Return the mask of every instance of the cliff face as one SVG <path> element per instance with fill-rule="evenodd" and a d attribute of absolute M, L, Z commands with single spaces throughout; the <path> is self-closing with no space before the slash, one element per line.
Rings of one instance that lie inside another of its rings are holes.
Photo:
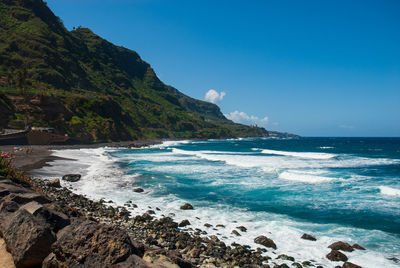
<path fill-rule="evenodd" d="M 0 107 L 11 115 L 0 119 L 0 127 L 19 126 L 27 123 L 33 125 L 50 126 L 74 136 L 90 141 L 122 140 L 151 137 L 202 138 L 218 138 L 242 136 L 268 136 L 266 129 L 236 124 L 225 118 L 217 105 L 187 97 L 176 89 L 161 82 L 149 64 L 143 61 L 136 52 L 113 44 L 96 35 L 89 29 L 84 28 L 68 31 L 42 0 L 0 0 L 0 92 L 4 93 Z"/>

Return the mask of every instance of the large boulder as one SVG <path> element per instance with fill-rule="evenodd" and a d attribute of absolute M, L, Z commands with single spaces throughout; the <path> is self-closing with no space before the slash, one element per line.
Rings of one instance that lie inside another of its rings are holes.
<path fill-rule="evenodd" d="M 71 182 L 76 182 L 80 180 L 81 179 L 81 175 L 79 174 L 67 174 L 63 176 L 62 179 L 63 180 Z"/>
<path fill-rule="evenodd" d="M 2 199 L 7 200 L 5 199 L 16 202 L 18 204 L 22 205 L 33 201 L 37 202 L 41 204 L 49 203 L 50 201 L 45 197 L 37 193 L 33 192 L 27 192 L 23 193 L 12 193 Z"/>
<path fill-rule="evenodd" d="M 7 229 L 11 219 L 13 218 L 13 213 L 17 211 L 19 209 L 19 205 L 15 202 L 8 200 L 1 202 L 0 207 L 0 236 L 4 236 L 4 233 L 6 229 Z"/>
<path fill-rule="evenodd" d="M 56 233 L 57 232 L 66 226 L 70 224 L 70 220 L 68 216 L 62 213 L 46 207 L 34 201 L 31 202 L 26 204 L 22 206 L 21 205 L 21 209 L 25 209 L 26 210 L 33 215 L 45 222 L 49 224 L 54 232 Z"/>
<path fill-rule="evenodd" d="M 109 267 L 124 262 L 133 254 L 139 255 L 143 254 L 143 249 L 139 245 L 134 245 L 126 232 L 115 226 L 100 224 L 90 221 L 75 220 L 72 224 L 66 227 L 57 234 L 58 240 L 53 244 L 52 251 L 53 255 L 49 256 L 43 263 L 43 267 Z"/>
<path fill-rule="evenodd" d="M 325 256 L 330 260 L 333 261 L 342 261 L 346 262 L 348 259 L 346 255 L 337 250 L 331 250 L 331 252 Z"/>
<path fill-rule="evenodd" d="M 12 254 L 16 267 L 31 267 L 40 266 L 45 258 L 51 251 L 51 245 L 56 239 L 54 234 L 48 225 L 38 220 L 31 214 L 23 209 L 19 209 L 13 216 L 4 233 L 4 239 L 7 245 L 7 250 Z"/>
<path fill-rule="evenodd" d="M 5 181 L 0 181 L 0 198 L 4 197 L 10 194 L 11 193 L 23 193 L 30 192 L 29 190 L 14 183 L 9 180 L 3 180 Z"/>
<path fill-rule="evenodd" d="M 334 250 L 340 250 L 348 252 L 351 252 L 355 250 L 353 248 L 350 244 L 340 241 L 333 243 L 327 247 L 330 248 Z"/>
<path fill-rule="evenodd" d="M 262 245 L 266 247 L 270 247 L 271 248 L 276 249 L 277 247 L 273 240 L 265 236 L 261 235 L 254 239 L 254 242 L 258 244 Z"/>

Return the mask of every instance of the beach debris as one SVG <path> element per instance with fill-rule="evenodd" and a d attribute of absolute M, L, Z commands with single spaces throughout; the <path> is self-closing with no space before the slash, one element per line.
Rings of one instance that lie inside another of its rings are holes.
<path fill-rule="evenodd" d="M 316 241 L 317 239 L 313 236 L 309 234 L 304 233 L 301 237 L 303 239 L 312 241 Z"/>
<path fill-rule="evenodd" d="M 342 267 L 343 268 L 362 268 L 361 266 L 354 264 L 350 262 L 345 262 Z"/>
<path fill-rule="evenodd" d="M 184 219 L 186 220 L 182 220 L 179 224 L 178 226 L 180 227 L 184 227 L 191 224 L 189 221 L 190 220 Z"/>
<path fill-rule="evenodd" d="M 348 252 L 351 252 L 355 250 L 353 248 L 350 244 L 340 241 L 333 243 L 327 247 L 330 248 L 334 250 L 340 250 Z"/>
<path fill-rule="evenodd" d="M 133 191 L 137 193 L 141 193 L 145 191 L 143 189 L 139 187 L 140 188 L 135 188 Z"/>
<path fill-rule="evenodd" d="M 63 180 L 71 182 L 76 182 L 80 180 L 81 179 L 81 175 L 79 174 L 67 174 L 63 176 L 62 179 Z"/>
<path fill-rule="evenodd" d="M 346 262 L 348 260 L 347 256 L 339 251 L 338 250 L 332 249 L 330 253 L 326 255 L 327 258 L 332 261 L 342 261 Z"/>
<path fill-rule="evenodd" d="M 261 235 L 254 239 L 254 242 L 258 244 L 262 245 L 266 247 L 270 247 L 271 248 L 276 249 L 277 247 L 273 240 L 265 236 Z"/>
<path fill-rule="evenodd" d="M 236 228 L 243 232 L 246 232 L 247 230 L 247 228 L 243 226 L 240 226 L 236 227 Z"/>
<path fill-rule="evenodd" d="M 356 243 L 354 244 L 353 244 L 352 248 L 354 249 L 363 250 L 367 250 L 365 248 L 360 245 Z"/>
<path fill-rule="evenodd" d="M 49 186 L 57 188 L 61 188 L 61 186 L 60 179 L 58 178 L 56 179 L 55 179 L 48 183 Z"/>
<path fill-rule="evenodd" d="M 192 205 L 190 203 L 186 203 L 179 208 L 182 210 L 190 210 L 194 209 Z"/>

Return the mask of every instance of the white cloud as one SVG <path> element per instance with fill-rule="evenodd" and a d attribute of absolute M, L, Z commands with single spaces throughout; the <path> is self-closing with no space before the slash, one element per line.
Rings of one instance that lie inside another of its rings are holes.
<path fill-rule="evenodd" d="M 231 120 L 238 123 L 250 124 L 265 125 L 268 123 L 268 117 L 266 116 L 262 118 L 256 117 L 258 116 L 250 115 L 246 114 L 245 112 L 241 112 L 236 110 L 237 111 L 232 112 L 228 114 L 225 114 L 225 118 L 226 117 Z"/>
<path fill-rule="evenodd" d="M 205 100 L 207 101 L 215 104 L 216 102 L 221 101 L 226 94 L 226 93 L 222 91 L 223 92 L 218 93 L 216 90 L 212 89 L 209 89 L 205 95 Z"/>

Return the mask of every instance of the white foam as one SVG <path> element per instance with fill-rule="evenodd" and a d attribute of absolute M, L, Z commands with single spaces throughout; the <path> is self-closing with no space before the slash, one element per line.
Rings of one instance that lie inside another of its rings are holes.
<path fill-rule="evenodd" d="M 337 156 L 336 154 L 321 153 L 307 152 L 297 152 L 281 151 L 264 149 L 264 150 L 260 151 L 265 154 L 280 155 L 297 157 L 301 158 L 316 159 L 329 159 L 333 158 Z"/>
<path fill-rule="evenodd" d="M 400 189 L 393 188 L 386 186 L 380 186 L 378 187 L 381 193 L 385 195 L 400 197 Z"/>
<path fill-rule="evenodd" d="M 280 174 L 279 173 L 279 178 L 282 179 L 293 181 L 296 181 L 310 183 L 317 183 L 328 182 L 334 180 L 335 178 L 330 177 L 318 176 L 305 173 L 301 173 L 292 171 L 292 172 L 285 171 Z"/>
<path fill-rule="evenodd" d="M 157 144 L 149 146 L 148 148 L 166 148 L 176 146 L 182 144 L 188 144 L 194 142 L 190 140 L 179 140 L 177 141 L 164 141 L 160 144 Z"/>
<path fill-rule="evenodd" d="M 254 212 L 217 203 L 207 203 L 207 201 L 191 200 L 184 200 L 171 193 L 161 195 L 163 185 L 159 184 L 150 189 L 145 187 L 145 193 L 134 193 L 132 185 L 140 174 L 130 175 L 125 173 L 114 163 L 121 159 L 108 156 L 109 149 L 83 149 L 81 150 L 69 150 L 55 151 L 56 155 L 74 159 L 78 161 L 70 161 L 67 166 L 65 160 L 57 160 L 52 163 L 53 167 L 46 167 L 48 172 L 52 172 L 52 168 L 56 170 L 63 165 L 73 170 L 78 167 L 85 174 L 80 181 L 73 183 L 62 182 L 63 186 L 73 187 L 75 193 L 84 194 L 93 199 L 103 198 L 114 201 L 116 205 L 122 205 L 130 199 L 140 207 L 130 210 L 133 217 L 147 211 L 149 205 L 153 208 L 158 207 L 162 210 L 156 212 L 156 217 L 166 216 L 173 213 L 175 221 L 189 220 L 192 228 L 199 228 L 207 231 L 209 235 L 216 235 L 227 244 L 234 242 L 249 245 L 253 248 L 259 247 L 254 242 L 254 238 L 262 234 L 267 236 L 274 240 L 277 245 L 278 249 L 267 253 L 277 263 L 281 263 L 274 258 L 283 253 L 294 256 L 298 262 L 313 259 L 325 267 L 333 267 L 332 263 L 324 257 L 329 253 L 328 245 L 333 242 L 341 240 L 351 243 L 359 243 L 363 246 L 365 241 L 376 241 L 384 239 L 388 241 L 393 241 L 393 237 L 383 232 L 375 230 L 366 231 L 361 229 L 351 228 L 333 224 L 315 224 L 292 219 L 288 216 L 264 212 Z M 260 166 L 264 162 L 272 161 L 266 167 L 272 167 L 288 161 L 287 157 L 277 156 L 252 156 L 221 154 L 211 154 L 203 152 L 185 151 L 176 149 L 172 152 L 162 153 L 153 155 L 159 160 L 163 158 L 168 159 L 182 153 L 186 155 L 226 161 L 238 165 L 251 166 L 252 161 L 256 161 L 255 166 Z M 394 263 L 386 259 L 384 253 L 370 250 L 346 253 L 350 261 L 364 267 L 397 267 Z M 322 171 L 297 172 L 292 170 L 283 172 L 280 176 L 296 177 L 296 181 L 315 182 L 327 181 Z M 195 167 L 196 166 L 175 165 L 175 168 L 184 168 L 190 171 L 207 173 L 207 165 Z M 319 239 L 315 242 L 300 239 L 301 235 L 308 230 L 321 230 L 312 232 Z M 247 228 L 247 232 L 238 237 L 234 236 L 231 231 L 242 225 Z M 188 201 L 194 205 L 195 210 L 180 210 L 179 206 Z M 135 154 L 130 158 L 148 159 L 152 161 L 152 154 Z M 301 159 L 289 160 L 289 165 L 296 163 L 319 162 Z M 218 224 L 224 224 L 225 228 L 205 228 L 204 223 L 211 223 L 214 227 Z M 167 169 L 173 170 L 174 165 L 169 165 Z M 159 166 L 160 170 L 166 171 L 165 167 Z M 306 180 L 301 176 L 307 176 Z"/>
<path fill-rule="evenodd" d="M 318 148 L 322 149 L 332 149 L 335 147 L 327 146 L 322 146 Z"/>
<path fill-rule="evenodd" d="M 358 157 L 349 155 L 343 156 L 339 160 L 333 157 L 337 155 L 321 153 L 298 153 L 307 157 L 288 157 L 282 154 L 275 154 L 271 155 L 267 154 L 263 155 L 259 155 L 250 153 L 240 154 L 241 153 L 235 154 L 223 152 L 216 153 L 216 151 L 192 151 L 173 148 L 172 152 L 178 155 L 182 155 L 193 156 L 211 161 L 221 161 L 227 164 L 241 167 L 250 168 L 257 167 L 262 169 L 267 172 L 274 172 L 279 169 L 283 169 L 324 168 L 330 168 L 341 167 L 346 168 L 375 165 L 388 165 L 396 163 L 400 163 L 400 161 L 395 159 L 379 158 L 372 158 Z"/>

